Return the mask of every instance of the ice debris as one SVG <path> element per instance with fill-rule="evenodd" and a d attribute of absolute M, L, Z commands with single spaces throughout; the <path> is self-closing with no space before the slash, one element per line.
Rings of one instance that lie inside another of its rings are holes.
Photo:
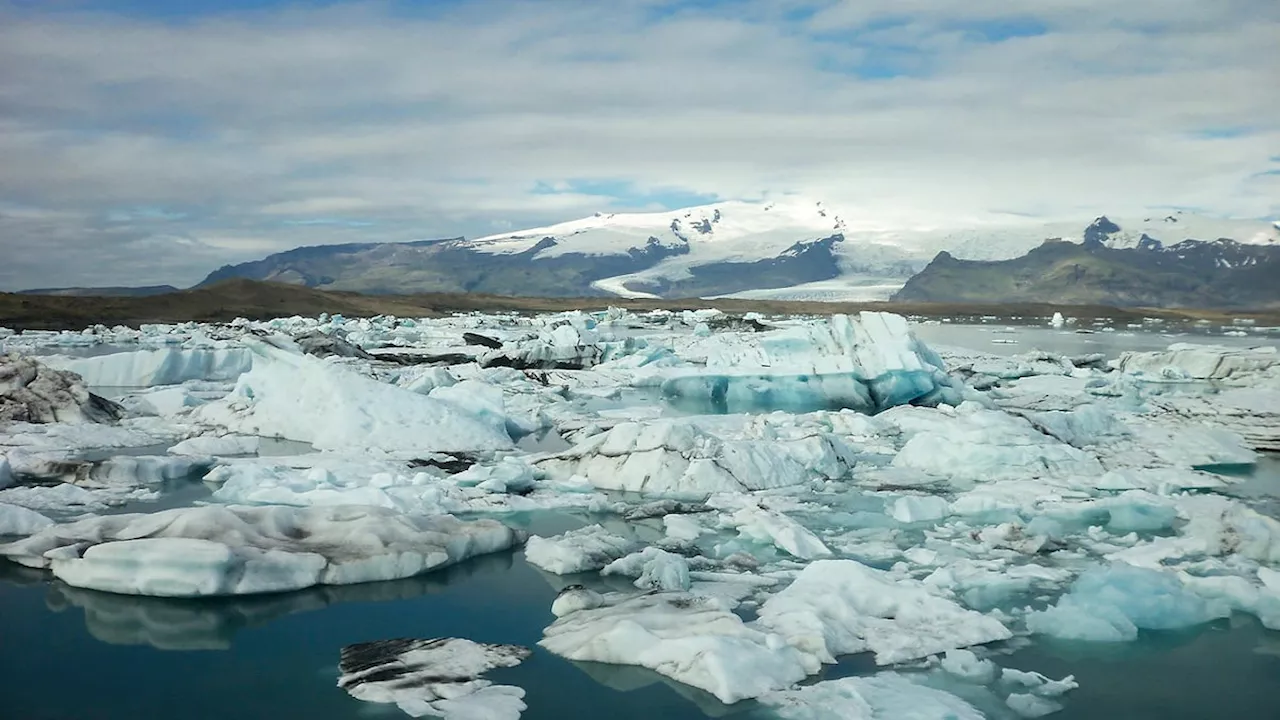
<path fill-rule="evenodd" d="M 713 599 L 684 593 L 654 593 L 627 598 L 612 604 L 570 612 L 547 627 L 539 644 L 551 652 L 571 660 L 638 665 L 688 685 L 705 690 L 726 704 L 787 688 L 818 669 L 817 662 L 774 635 L 752 627 Z"/>
<path fill-rule="evenodd" d="M 399 639 L 357 643 L 343 648 L 339 667 L 341 674 L 337 684 L 355 698 L 367 702 L 394 704 L 411 717 L 438 717 L 447 720 L 517 720 L 526 708 L 523 689 L 511 686 L 498 685 L 480 676 L 492 669 L 517 666 L 532 653 L 528 648 L 515 645 L 479 643 L 457 638 Z"/>
<path fill-rule="evenodd" d="M 897 673 L 883 673 L 865 677 L 851 677 L 825 681 L 796 689 L 773 693 L 760 698 L 761 703 L 767 706 L 784 720 L 828 720 L 834 718 L 851 720 L 984 720 L 984 715 L 964 700 L 952 694 L 916 683 Z"/>
<path fill-rule="evenodd" d="M 34 359 L 13 353 L 0 356 L 0 424 L 12 422 L 39 423 L 113 423 L 122 416 L 120 405 L 88 392 L 81 378 L 74 373 L 57 370 Z"/>
<path fill-rule="evenodd" d="M 852 560 L 823 560 L 808 564 L 792 584 L 768 600 L 760 607 L 758 624 L 780 634 L 792 645 L 826 663 L 834 663 L 837 656 L 868 651 L 874 652 L 877 664 L 893 664 L 951 650 L 1011 638 L 1011 632 L 997 619 L 965 608 L 932 592 L 927 586 L 877 570 Z"/>
<path fill-rule="evenodd" d="M 513 446 L 503 421 L 485 413 L 483 407 L 471 407 L 434 399 L 362 376 L 322 360 L 280 349 L 259 340 L 250 344 L 256 355 L 252 370 L 240 377 L 233 393 L 225 399 L 202 406 L 197 412 L 201 420 L 238 433 L 283 438 L 311 443 L 316 449 L 424 453 L 504 450 Z"/>

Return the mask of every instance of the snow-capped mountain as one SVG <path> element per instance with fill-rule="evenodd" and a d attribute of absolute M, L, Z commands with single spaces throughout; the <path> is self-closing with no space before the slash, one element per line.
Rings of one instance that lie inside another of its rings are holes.
<path fill-rule="evenodd" d="M 1045 223 L 1027 219 L 906 227 L 885 224 L 858 210 L 833 208 L 817 200 L 792 197 L 762 202 L 731 201 L 672 211 L 645 213 L 602 213 L 565 223 L 473 239 L 301 248 L 251 263 L 225 267 L 210 275 L 206 282 L 237 276 L 364 292 L 479 292 L 512 295 L 568 295 L 694 297 L 740 296 L 771 299 L 860 300 L 888 298 L 943 251 L 958 260 L 997 261 L 1021 257 L 1050 239 L 1117 249 L 1141 249 L 1168 254 L 1186 240 L 1213 242 L 1225 237 L 1245 246 L 1280 246 L 1280 226 L 1264 221 L 1220 220 L 1178 212 L 1144 217 Z M 1229 248 L 1222 243 L 1222 262 L 1233 262 Z M 1216 245 L 1196 255 L 1220 251 Z"/>

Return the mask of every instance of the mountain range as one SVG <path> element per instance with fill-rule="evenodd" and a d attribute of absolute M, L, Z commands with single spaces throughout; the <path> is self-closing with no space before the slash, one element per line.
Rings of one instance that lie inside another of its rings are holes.
<path fill-rule="evenodd" d="M 1149 217 L 1046 223 L 1017 218 L 1007 222 L 906 228 L 873 224 L 815 201 L 792 198 L 783 201 L 729 202 L 655 213 L 602 213 L 566 223 L 473 239 L 457 238 L 401 243 L 367 243 L 303 247 L 214 271 L 200 285 L 241 277 L 325 289 L 377 294 L 456 292 L 555 297 L 713 297 L 841 302 L 894 299 L 906 301 L 1099 303 L 1126 306 L 1212 307 L 1280 307 L 1280 226 L 1266 221 L 1217 219 L 1181 212 Z"/>

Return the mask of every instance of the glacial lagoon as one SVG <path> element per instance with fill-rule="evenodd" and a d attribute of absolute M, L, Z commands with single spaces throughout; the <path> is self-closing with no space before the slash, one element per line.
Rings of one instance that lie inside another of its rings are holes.
<path fill-rule="evenodd" d="M 536 646 L 554 617 L 549 610 L 560 589 L 578 583 L 604 592 L 628 590 L 631 579 L 589 573 L 554 575 L 532 566 L 517 549 L 482 555 L 425 575 L 386 582 L 314 587 L 290 593 L 223 598 L 173 599 L 120 595 L 69 586 L 43 572 L 0 561 L 0 640 L 7 651 L 0 659 L 0 692 L 7 716 L 33 720 L 134 717 L 331 719 L 404 716 L 393 706 L 361 703 L 336 686 L 339 650 L 352 643 L 396 637 L 456 637 L 536 648 L 533 656 L 518 666 L 489 672 L 488 679 L 525 690 L 523 718 L 638 718 L 775 717 L 774 711 L 751 700 L 725 706 L 708 693 L 636 666 L 567 661 Z M 1271 718 L 1280 706 L 1280 632 L 1266 629 L 1249 613 L 1238 612 L 1191 628 L 1141 631 L 1137 641 L 1110 644 L 1024 636 L 986 646 L 984 654 L 999 665 L 1059 678 L 1071 675 L 1080 686 L 1059 699 L 1063 708 L 1050 716 L 1064 720 L 1121 717 L 1133 720 L 1218 717 Z M 946 325 L 915 325 L 916 334 L 931 345 L 961 347 L 1005 356 L 1041 349 L 1066 355 L 1161 349 L 1173 342 L 1207 341 L 1239 348 L 1266 343 L 1257 337 L 1208 337 L 1136 330 L 1082 334 L 1039 327 Z M 1263 454 L 1254 468 L 1220 468 L 1233 484 L 1221 491 L 1274 518 L 1280 506 L 1280 457 Z M 1018 718 L 997 694 L 951 677 L 934 666 L 908 663 L 893 670 L 962 698 L 991 718 Z M 588 508 L 503 514 L 505 520 L 544 537 L 609 519 Z M 146 512 L 208 500 L 209 490 L 199 483 L 167 485 L 161 492 L 102 510 Z M 844 656 L 805 683 L 883 672 L 866 653 Z M 520 444 L 524 453 L 556 453 L 569 445 L 556 434 L 538 433 Z M 641 392 L 592 405 L 607 412 L 625 412 L 636 403 L 659 403 L 657 396 Z M 752 620 L 753 609 L 741 608 L 738 614 Z M 865 560 L 886 569 L 892 561 Z"/>

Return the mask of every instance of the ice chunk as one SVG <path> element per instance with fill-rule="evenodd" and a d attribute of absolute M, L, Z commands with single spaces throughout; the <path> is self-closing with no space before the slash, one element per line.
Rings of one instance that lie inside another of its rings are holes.
<path fill-rule="evenodd" d="M 611 605 L 569 613 L 547 628 L 540 646 L 570 660 L 639 665 L 683 683 L 705 690 L 726 704 L 788 687 L 818 669 L 818 664 L 776 636 L 744 624 L 741 618 L 708 598 L 681 593 L 655 593 L 629 598 Z"/>
<path fill-rule="evenodd" d="M 1148 352 L 1125 352 L 1111 364 L 1122 372 L 1159 380 L 1247 380 L 1248 376 L 1266 371 L 1280 364 L 1280 355 L 1274 347 L 1246 349 L 1187 343 L 1176 343 L 1164 351 Z"/>
<path fill-rule="evenodd" d="M 988 659 L 980 659 L 972 651 L 964 649 L 953 649 L 946 651 L 945 655 L 941 662 L 942 669 L 950 674 L 968 681 L 984 685 L 993 682 L 1000 673 L 1000 668 L 995 663 Z"/>
<path fill-rule="evenodd" d="M 1174 574 L 1157 570 L 1135 567 L 1122 562 L 1088 570 L 1077 579 L 1067 594 L 1062 596 L 1056 605 L 1045 610 L 1027 614 L 1027 628 L 1033 632 L 1065 639 L 1104 642 L 1129 641 L 1135 639 L 1139 629 L 1173 629 L 1197 625 L 1230 614 L 1225 603 L 1208 601 L 1185 588 Z"/>
<path fill-rule="evenodd" d="M 1099 476 L 1104 472 L 1101 464 L 1092 455 L 1038 432 L 1027 420 L 1002 412 L 985 409 L 974 403 L 965 403 L 951 413 L 912 407 L 910 413 L 889 412 L 886 418 L 910 432 L 910 438 L 894 458 L 893 467 L 917 470 L 940 476 L 984 481 L 1041 477 Z"/>
<path fill-rule="evenodd" d="M 94 517 L 48 527 L 26 539 L 0 546 L 0 554 L 28 566 L 51 568 L 55 576 L 72 586 L 128 594 L 180 597 L 244 594 L 293 590 L 320 584 L 346 584 L 408 577 L 481 554 L 506 549 L 522 540 L 522 534 L 492 520 L 461 521 L 451 516 L 409 516 L 375 507 L 323 507 L 317 508 L 208 506 L 139 514 Z"/>
<path fill-rule="evenodd" d="M 688 590 L 690 586 L 689 566 L 686 560 L 682 557 L 658 548 L 650 547 L 614 561 L 601 570 L 603 575 L 614 574 L 637 578 L 634 584 L 641 589 L 671 591 Z"/>
<path fill-rule="evenodd" d="M 147 387 L 159 385 L 177 385 L 191 380 L 230 381 L 249 371 L 253 364 L 253 353 L 245 348 L 209 349 L 189 349 L 165 348 L 161 349 L 115 353 L 90 357 L 71 358 L 58 356 L 50 357 L 47 362 L 54 367 L 76 373 L 91 387 Z"/>
<path fill-rule="evenodd" d="M 359 643 L 343 648 L 339 667 L 341 674 L 337 684 L 355 698 L 366 702 L 393 703 L 411 717 L 431 716 L 455 720 L 517 720 L 526 706 L 523 701 L 524 691 L 518 687 L 497 685 L 480 676 L 495 668 L 517 666 L 532 653 L 522 646 L 477 643 L 466 639 L 438 638 L 428 640 L 400 639 Z"/>
<path fill-rule="evenodd" d="M 0 422 L 57 423 L 107 423 L 116 421 L 121 417 L 122 409 L 117 404 L 90 393 L 75 374 L 54 369 L 33 359 L 12 353 L 0 356 Z"/>
<path fill-rule="evenodd" d="M 1007 706 L 1023 718 L 1038 718 L 1055 713 L 1063 709 L 1062 705 L 1052 700 L 1028 693 L 1011 693 L 1006 700 Z"/>
<path fill-rule="evenodd" d="M 1055 312 L 1050 321 L 1050 325 L 1055 328 L 1061 328 L 1065 326 L 1066 322 L 1064 317 L 1061 312 Z"/>
<path fill-rule="evenodd" d="M 531 536 L 525 547 L 526 560 L 540 568 L 558 575 L 600 570 L 610 563 L 631 553 L 637 545 L 634 541 L 611 533 L 599 525 L 592 525 L 551 537 Z"/>
<path fill-rule="evenodd" d="M 917 684 L 896 673 L 884 673 L 867 677 L 850 677 L 821 682 L 801 688 L 774 693 L 760 698 L 760 702 L 769 707 L 783 720 L 920 720 L 983 720 L 984 714 L 960 698 L 943 691 Z"/>
<path fill-rule="evenodd" d="M 13 483 L 13 479 L 11 467 L 6 453 L 0 453 L 0 491 Z"/>
<path fill-rule="evenodd" d="M 907 579 L 896 580 L 890 575 L 852 560 L 822 560 L 808 565 L 791 585 L 768 600 L 760 609 L 758 623 L 781 634 L 789 643 L 827 663 L 835 662 L 836 656 L 867 651 L 875 652 L 877 664 L 890 664 L 924 657 L 949 650 L 1010 638 L 1011 632 L 994 618 L 964 608 L 947 599 L 934 594 L 925 586 Z"/>
<path fill-rule="evenodd" d="M 706 372 L 670 379 L 663 388 L 665 395 L 683 404 L 701 404 L 709 412 L 739 412 L 780 409 L 794 412 L 845 407 L 869 413 L 906 403 L 927 404 L 959 402 L 959 389 L 946 374 L 941 359 L 913 335 L 904 317 L 888 313 L 862 312 L 856 319 L 836 314 L 826 321 L 789 328 L 776 332 L 707 340 Z"/>
<path fill-rule="evenodd" d="M 704 497 L 715 492 L 738 492 L 794 485 L 820 475 L 793 456 L 784 443 L 764 441 L 725 441 L 687 421 L 666 419 L 647 423 L 622 423 L 538 465 L 551 474 L 564 477 L 575 475 L 586 477 L 596 488 L 681 497 Z"/>
<path fill-rule="evenodd" d="M 946 499 L 934 496 L 904 496 L 896 499 L 891 507 L 890 515 L 899 522 L 908 524 L 913 523 L 932 522 L 946 517 L 949 513 L 950 504 Z"/>
<path fill-rule="evenodd" d="M 604 597 L 599 593 L 579 585 L 572 585 L 561 590 L 552 604 L 551 609 L 552 614 L 558 618 L 580 610 L 589 609 L 600 607 L 605 603 Z"/>
<path fill-rule="evenodd" d="M 53 525 L 53 521 L 38 512 L 19 506 L 0 502 L 0 536 L 24 536 L 33 534 Z"/>
<path fill-rule="evenodd" d="M 261 442 L 260 438 L 253 436 L 231 435 L 222 436 L 197 436 L 180 442 L 170 447 L 167 452 L 177 455 L 204 456 L 226 456 L 253 455 L 258 452 Z"/>
<path fill-rule="evenodd" d="M 730 521 L 743 536 L 761 542 L 769 543 L 795 557 L 803 559 L 813 559 L 830 557 L 833 553 L 818 537 L 801 525 L 783 514 L 769 511 L 759 507 L 748 506 L 736 511 Z"/>
<path fill-rule="evenodd" d="M 320 450 L 431 452 L 466 452 L 504 450 L 513 446 L 503 421 L 484 414 L 484 407 L 467 407 L 430 398 L 387 384 L 369 379 L 322 360 L 276 348 L 258 340 L 252 346 L 258 356 L 251 371 L 241 376 L 234 392 L 226 398 L 197 409 L 196 416 L 236 432 L 309 442 Z"/>

